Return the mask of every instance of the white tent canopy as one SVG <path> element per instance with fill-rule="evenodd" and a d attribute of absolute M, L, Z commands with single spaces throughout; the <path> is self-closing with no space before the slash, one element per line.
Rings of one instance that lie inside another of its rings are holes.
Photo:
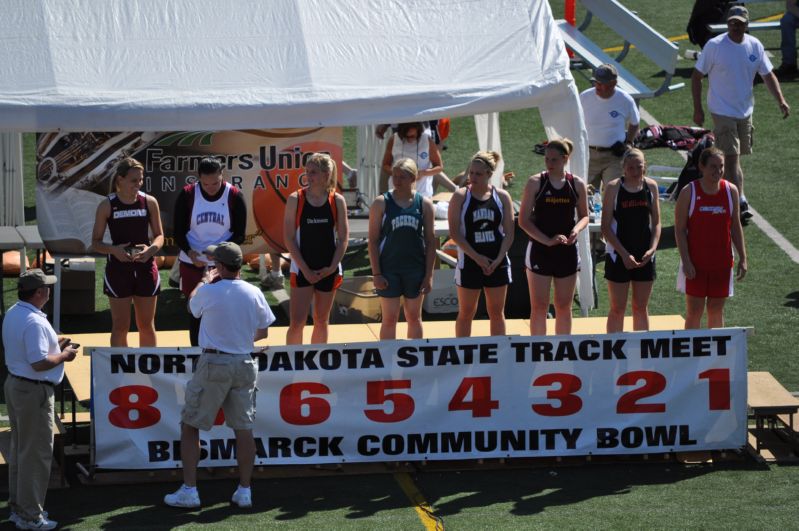
<path fill-rule="evenodd" d="M 572 158 L 572 171 L 585 175 L 586 140 L 579 100 L 565 50 L 546 0 L 319 0 L 230 0 L 222 4 L 214 0 L 1 0 L 0 29 L 0 131 L 191 131 L 358 125 L 412 121 L 538 107 L 549 136 L 570 136 L 579 148 Z"/>

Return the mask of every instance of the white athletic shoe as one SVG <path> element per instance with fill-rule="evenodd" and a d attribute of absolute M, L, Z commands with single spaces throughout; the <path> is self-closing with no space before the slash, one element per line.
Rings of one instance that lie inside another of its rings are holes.
<path fill-rule="evenodd" d="M 232 495 L 231 502 L 236 505 L 240 508 L 252 508 L 251 489 L 243 490 L 238 488 Z"/>
<path fill-rule="evenodd" d="M 14 523 L 17 529 L 26 530 L 51 530 L 57 527 L 58 523 L 43 516 L 39 520 L 33 521 L 24 520 L 19 515 L 15 515 L 17 519 Z"/>
<path fill-rule="evenodd" d="M 171 494 L 167 494 L 164 498 L 164 503 L 169 506 L 181 508 L 199 508 L 201 504 L 198 492 L 196 488 L 192 489 L 186 488 L 185 486 L 181 486 L 178 490 Z"/>
<path fill-rule="evenodd" d="M 273 275 L 272 273 L 268 273 L 261 282 L 261 287 L 266 290 L 271 291 L 279 290 L 286 288 L 284 283 L 285 279 L 285 275 Z"/>
<path fill-rule="evenodd" d="M 10 515 L 9 516 L 8 521 L 15 524 L 16 526 L 17 522 L 18 522 L 23 520 L 20 515 L 19 515 L 14 511 L 10 511 Z M 46 519 L 47 519 L 49 515 L 47 511 L 42 511 L 42 516 Z"/>

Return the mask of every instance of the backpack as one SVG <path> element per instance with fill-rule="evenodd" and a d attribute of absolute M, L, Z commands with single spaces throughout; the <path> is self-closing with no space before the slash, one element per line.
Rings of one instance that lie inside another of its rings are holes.
<path fill-rule="evenodd" d="M 666 125 L 653 125 L 640 130 L 637 134 L 633 142 L 634 146 L 640 149 L 648 149 L 658 147 L 668 147 L 674 150 L 691 150 L 696 142 L 711 131 L 697 127 Z"/>
<path fill-rule="evenodd" d="M 715 138 L 713 133 L 707 133 L 700 139 L 689 153 L 685 165 L 680 174 L 677 182 L 670 187 L 668 191 L 675 198 L 678 196 L 682 188 L 691 182 L 701 177 L 698 165 L 700 154 L 706 149 L 715 145 Z"/>

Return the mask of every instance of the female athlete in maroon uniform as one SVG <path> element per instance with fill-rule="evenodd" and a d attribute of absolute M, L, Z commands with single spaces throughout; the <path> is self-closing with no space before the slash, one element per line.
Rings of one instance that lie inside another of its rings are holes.
<path fill-rule="evenodd" d="M 160 291 L 160 277 L 153 257 L 163 245 L 164 241 L 159 206 L 155 198 L 140 191 L 143 180 L 143 166 L 135 159 L 127 158 L 118 164 L 111 186 L 112 193 L 98 205 L 92 237 L 93 251 L 108 254 L 105 274 L 104 291 L 108 296 L 112 319 L 111 347 L 126 346 L 130 320 L 130 305 L 132 300 L 138 329 L 140 346 L 156 346 L 156 337 L 154 323 L 157 296 Z M 110 233 L 112 244 L 102 242 L 107 227 Z M 151 230 L 152 240 L 148 237 Z"/>
<path fill-rule="evenodd" d="M 680 253 L 681 263 L 678 279 L 678 289 L 686 294 L 686 329 L 699 328 L 705 307 L 707 307 L 707 328 L 724 327 L 723 309 L 726 299 L 734 293 L 732 280 L 734 261 L 732 250 L 733 244 L 739 257 L 737 280 L 742 280 L 747 272 L 747 261 L 745 245 L 739 210 L 739 196 L 737 187 L 722 178 L 724 171 L 724 153 L 715 148 L 709 148 L 700 153 L 699 166 L 702 177 L 686 186 L 681 190 L 675 209 L 675 238 Z"/>
<path fill-rule="evenodd" d="M 530 329 L 532 335 L 546 335 L 546 315 L 550 300 L 550 288 L 554 283 L 555 329 L 557 334 L 570 334 L 572 321 L 572 305 L 579 263 L 576 245 L 578 235 L 588 224 L 588 211 L 585 181 L 564 170 L 573 146 L 569 139 L 556 139 L 549 142 L 545 151 L 545 163 L 548 170 L 529 177 L 525 188 L 520 210 L 519 225 L 530 237 L 526 261 L 527 273 L 531 302 L 531 314 Z"/>
<path fill-rule="evenodd" d="M 328 335 L 328 323 L 335 292 L 341 282 L 341 260 L 346 250 L 349 236 L 346 204 L 343 196 L 335 192 L 337 180 L 335 163 L 328 154 L 314 153 L 306 162 L 305 174 L 308 186 L 289 195 L 286 203 L 284 221 L 284 240 L 291 257 L 290 323 L 285 344 L 301 344 L 303 340 L 303 331 L 311 304 L 313 300 L 313 324 L 312 343 L 326 343 Z"/>
<path fill-rule="evenodd" d="M 604 192 L 601 226 L 606 245 L 605 276 L 607 280 L 610 306 L 605 329 L 609 333 L 622 332 L 629 291 L 632 290 L 632 317 L 634 330 L 649 330 L 648 304 L 655 279 L 655 255 L 661 232 L 660 212 L 657 182 L 645 176 L 646 162 L 642 151 L 632 148 L 622 156 L 623 177 L 608 182 Z"/>

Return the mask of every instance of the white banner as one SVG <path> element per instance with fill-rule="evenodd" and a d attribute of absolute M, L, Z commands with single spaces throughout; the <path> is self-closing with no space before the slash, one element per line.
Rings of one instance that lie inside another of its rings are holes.
<path fill-rule="evenodd" d="M 260 359 L 255 433 L 258 465 L 430 460 L 647 453 L 739 448 L 745 444 L 747 421 L 746 333 L 744 329 L 706 330 L 553 337 L 499 337 L 271 347 Z M 96 446 L 96 465 L 106 468 L 142 469 L 180 467 L 179 422 L 185 386 L 199 357 L 199 349 L 105 349 L 92 350 L 93 423 Z M 235 439 L 230 429 L 221 424 L 202 434 L 201 467 L 235 465 Z"/>

